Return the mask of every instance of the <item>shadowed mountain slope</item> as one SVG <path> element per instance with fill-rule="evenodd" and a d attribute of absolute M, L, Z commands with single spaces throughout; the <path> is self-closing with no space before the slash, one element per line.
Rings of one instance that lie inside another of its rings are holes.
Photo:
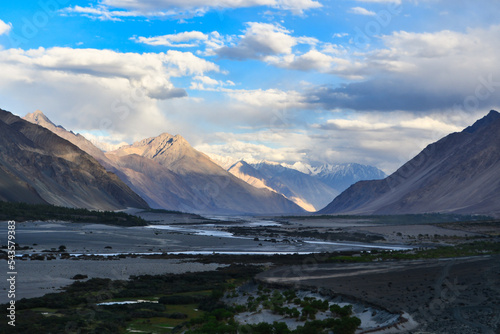
<path fill-rule="evenodd" d="M 430 145 L 390 176 L 382 180 L 358 182 L 350 187 L 319 212 L 325 214 L 392 214 L 446 212 L 469 214 L 483 214 L 500 215 L 500 114 L 492 110 L 489 114 L 461 132 L 453 133 Z"/>
<path fill-rule="evenodd" d="M 74 145 L 42 127 L 31 123 L 0 109 L 0 199 L 11 201 L 33 203 L 48 203 L 61 206 L 109 210 L 123 209 L 127 207 L 148 208 L 147 203 L 135 193 L 115 175 L 107 171 L 92 157 L 84 152 Z"/>

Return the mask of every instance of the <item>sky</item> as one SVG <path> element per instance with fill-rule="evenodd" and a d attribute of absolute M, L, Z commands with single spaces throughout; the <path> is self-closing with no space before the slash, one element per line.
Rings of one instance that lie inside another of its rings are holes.
<path fill-rule="evenodd" d="M 375 166 L 390 174 L 431 143 L 450 133 L 461 130 L 500 105 L 500 20 L 500 2 L 496 0 L 191 0 L 104 0 L 90 1 L 41 0 L 37 1 L 1 1 L 0 6 L 0 107 L 21 116 L 40 109 L 55 123 L 89 138 L 112 144 L 129 143 L 166 132 L 181 135 L 202 152 L 238 159 L 314 164 L 355 162 Z"/>

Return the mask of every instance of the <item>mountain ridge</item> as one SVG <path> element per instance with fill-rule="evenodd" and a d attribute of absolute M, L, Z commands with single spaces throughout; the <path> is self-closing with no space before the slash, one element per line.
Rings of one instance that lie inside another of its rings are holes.
<path fill-rule="evenodd" d="M 471 214 L 500 214 L 500 203 L 497 195 L 500 191 L 500 114 L 494 110 L 462 131 L 451 134 L 429 145 L 417 155 L 384 180 L 358 182 L 350 187 L 319 212 L 323 214 L 391 214 L 445 212 Z"/>
<path fill-rule="evenodd" d="M 180 135 L 173 136 L 163 132 L 160 136 L 148 138 L 106 153 L 107 158 L 114 156 L 122 158 L 133 154 L 153 161 L 174 174 L 180 184 L 177 189 L 184 189 L 183 202 L 184 208 L 194 212 L 206 211 L 210 212 L 247 213 L 284 213 L 288 212 L 299 213 L 303 212 L 301 208 L 289 201 L 284 196 L 268 190 L 256 188 L 234 176 L 216 164 L 206 155 L 196 150 Z M 190 203 L 189 198 L 196 199 Z"/>
<path fill-rule="evenodd" d="M 109 210 L 123 209 L 129 207 L 148 208 L 147 204 L 115 175 L 107 171 L 92 157 L 73 144 L 43 127 L 29 122 L 18 117 L 7 111 L 0 109 L 0 164 L 2 172 L 0 188 L 1 198 L 32 203 L 48 203 L 62 206 Z M 15 199 L 10 195 L 13 191 L 17 191 Z M 11 174 L 11 181 L 7 182 L 5 178 Z"/>

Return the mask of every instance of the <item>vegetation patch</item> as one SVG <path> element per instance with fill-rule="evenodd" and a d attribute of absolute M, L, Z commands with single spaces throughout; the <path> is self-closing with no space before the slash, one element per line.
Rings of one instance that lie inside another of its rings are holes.
<path fill-rule="evenodd" d="M 500 254 L 500 240 L 491 240 L 489 241 L 476 241 L 469 243 L 465 243 L 453 246 L 441 246 L 436 248 L 405 251 L 380 251 L 374 250 L 369 253 L 365 252 L 359 255 L 354 256 L 340 255 L 333 256 L 328 259 L 329 262 L 363 262 L 395 260 L 412 260 L 423 259 L 448 258 L 470 256 L 487 255 Z"/>
<path fill-rule="evenodd" d="M 244 291 L 245 297 L 238 299 L 244 303 L 231 303 L 231 299 L 240 297 L 242 291 L 232 290 L 227 292 L 225 300 L 227 304 L 222 307 L 213 308 L 205 313 L 203 317 L 196 318 L 185 324 L 182 330 L 187 329 L 186 334 L 228 333 L 277 334 L 287 333 L 304 334 L 309 333 L 314 334 L 327 333 L 332 331 L 337 334 L 353 334 L 361 323 L 360 319 L 352 315 L 352 305 L 340 306 L 335 304 L 331 305 L 328 301 L 311 297 L 299 298 L 294 290 L 280 291 L 259 286 L 257 292 L 248 294 Z M 258 319 L 262 319 L 264 311 L 282 318 L 289 318 L 301 324 L 290 329 L 286 321 L 273 321 L 263 322 L 247 321 L 243 324 L 240 320 L 242 314 L 247 314 L 249 320 L 256 314 Z M 317 320 L 317 315 L 322 318 Z"/>
<path fill-rule="evenodd" d="M 203 309 L 222 305 L 219 301 L 227 287 L 233 287 L 234 283 L 250 279 L 263 270 L 256 266 L 234 265 L 215 271 L 179 274 L 134 276 L 128 281 L 114 281 L 109 279 L 93 278 L 86 281 L 77 281 L 65 288 L 63 292 L 48 294 L 42 297 L 20 300 L 16 302 L 16 308 L 19 319 L 14 332 L 23 333 L 64 333 L 68 332 L 91 333 L 126 333 L 127 329 L 134 329 L 157 333 L 171 333 L 174 327 L 205 315 Z M 196 303 L 181 304 L 147 303 L 108 305 L 99 305 L 100 303 L 111 300 L 127 300 L 142 299 L 157 300 L 168 296 L 196 299 Z M 0 322 L 0 333 L 12 332 L 12 328 L 5 322 Z M 7 304 L 0 306 L 6 308 Z"/>
<path fill-rule="evenodd" d="M 37 220 L 45 221 L 50 220 L 56 220 L 86 223 L 97 223 L 121 226 L 147 226 L 148 224 L 145 220 L 139 217 L 120 212 L 106 211 L 95 211 L 84 209 L 68 208 L 45 204 L 32 204 L 4 202 L 0 201 L 0 220 L 14 220 L 20 222 L 24 221 Z"/>

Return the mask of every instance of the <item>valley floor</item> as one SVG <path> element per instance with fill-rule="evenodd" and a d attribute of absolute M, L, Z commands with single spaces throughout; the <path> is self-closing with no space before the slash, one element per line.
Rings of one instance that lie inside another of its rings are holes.
<path fill-rule="evenodd" d="M 187 215 L 145 212 L 138 214 L 150 223 L 148 227 L 120 227 L 107 225 L 59 222 L 34 222 L 18 223 L 16 227 L 18 281 L 17 286 L 18 298 L 41 296 L 49 292 L 55 292 L 72 283 L 74 275 L 125 280 L 135 275 L 195 272 L 209 271 L 236 263 L 254 264 L 273 268 L 257 276 L 258 281 L 275 286 L 319 291 L 332 297 L 342 296 L 354 303 L 394 314 L 404 314 L 402 322 L 381 332 L 446 333 L 500 333 L 500 257 L 496 255 L 443 259 L 400 261 L 376 259 L 377 254 L 389 254 L 393 251 L 427 249 L 440 245 L 462 244 L 471 240 L 496 240 L 500 230 L 498 222 L 436 224 L 430 223 L 387 222 L 379 219 L 356 218 L 258 217 L 203 217 Z M 0 303 L 8 302 L 6 288 L 0 295 Z M 0 229 L 0 239 L 6 241 L 7 229 Z M 363 262 L 366 256 L 375 256 L 375 262 Z M 343 261 L 360 263 L 327 263 L 335 256 L 335 262 Z"/>

